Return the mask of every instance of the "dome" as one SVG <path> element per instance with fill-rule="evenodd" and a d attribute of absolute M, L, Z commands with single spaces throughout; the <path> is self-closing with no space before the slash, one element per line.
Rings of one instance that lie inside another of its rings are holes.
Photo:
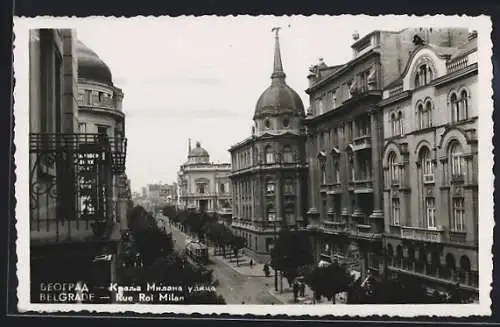
<path fill-rule="evenodd" d="M 273 72 L 271 76 L 271 85 L 262 93 L 257 102 L 255 110 L 254 119 L 263 117 L 268 114 L 275 115 L 281 113 L 304 116 L 304 107 L 300 96 L 290 87 L 285 82 L 286 75 L 284 72 L 281 57 L 278 34 L 279 28 L 272 29 L 276 32 L 275 42 L 274 61 Z"/>
<path fill-rule="evenodd" d="M 270 113 L 286 112 L 303 116 L 304 114 L 304 108 L 303 103 L 299 95 L 290 87 L 286 83 L 276 84 L 272 85 L 265 90 L 257 101 L 254 118 Z"/>
<path fill-rule="evenodd" d="M 209 155 L 207 151 L 207 150 L 202 147 L 201 146 L 200 142 L 196 142 L 196 147 L 189 151 L 188 157 L 208 157 Z"/>
<path fill-rule="evenodd" d="M 94 51 L 89 48 L 79 40 L 77 42 L 78 72 L 78 77 L 80 78 L 111 85 L 113 85 L 111 72 L 109 68 L 99 57 Z"/>

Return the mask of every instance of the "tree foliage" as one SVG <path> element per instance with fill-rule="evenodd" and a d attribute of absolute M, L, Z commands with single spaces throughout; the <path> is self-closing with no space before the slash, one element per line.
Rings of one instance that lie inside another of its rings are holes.
<path fill-rule="evenodd" d="M 346 267 L 335 262 L 326 266 L 317 267 L 311 271 L 308 275 L 305 276 L 305 281 L 314 292 L 318 300 L 322 296 L 323 296 L 330 300 L 334 301 L 336 293 L 345 292 L 351 288 L 354 281 L 353 274 L 352 276 Z"/>
<path fill-rule="evenodd" d="M 299 268 L 313 263 L 313 255 L 311 245 L 307 234 L 300 231 L 290 230 L 285 228 L 281 230 L 274 246 L 271 252 L 271 266 L 276 269 L 282 272 L 290 284 L 297 276 Z"/>

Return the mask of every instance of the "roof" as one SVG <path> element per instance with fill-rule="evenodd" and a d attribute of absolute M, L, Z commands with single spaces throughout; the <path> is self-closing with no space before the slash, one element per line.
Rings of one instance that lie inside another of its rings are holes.
<path fill-rule="evenodd" d="M 273 29 L 276 33 L 275 41 L 274 62 L 273 72 L 271 76 L 271 84 L 262 94 L 257 101 L 255 109 L 254 119 L 260 117 L 270 114 L 271 115 L 275 115 L 280 113 L 282 108 L 288 113 L 292 111 L 300 116 L 304 116 L 304 107 L 300 96 L 290 87 L 285 82 L 286 75 L 283 69 L 280 50 L 278 33 L 279 29 Z"/>
<path fill-rule="evenodd" d="M 477 34 L 471 34 L 468 41 L 466 42 L 454 52 L 451 56 L 449 60 L 452 61 L 454 60 L 462 57 L 477 49 Z"/>
<path fill-rule="evenodd" d="M 196 142 L 196 147 L 192 149 L 191 150 L 188 155 L 188 157 L 208 157 L 209 155 L 207 150 L 202 147 L 201 146 L 200 142 Z"/>
<path fill-rule="evenodd" d="M 88 47 L 81 41 L 77 40 L 76 50 L 77 54 L 78 62 L 78 77 L 84 79 L 98 82 L 110 85 L 113 85 L 111 72 L 109 68 L 99 57 L 93 50 Z"/>

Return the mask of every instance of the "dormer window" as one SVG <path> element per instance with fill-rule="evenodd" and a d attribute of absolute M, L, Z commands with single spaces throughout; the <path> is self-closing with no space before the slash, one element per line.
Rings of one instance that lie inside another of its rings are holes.
<path fill-rule="evenodd" d="M 415 88 L 416 88 L 427 85 L 428 84 L 432 81 L 434 77 L 433 74 L 431 67 L 427 64 L 422 64 L 417 70 L 416 74 L 415 75 L 415 79 L 414 84 L 415 82 Z"/>
<path fill-rule="evenodd" d="M 284 118 L 286 119 L 283 119 L 283 127 L 286 127 L 284 128 L 288 127 L 290 122 L 288 118 Z"/>
<path fill-rule="evenodd" d="M 266 119 L 264 123 L 265 127 L 268 129 L 272 128 L 271 127 L 271 123 L 269 119 Z"/>

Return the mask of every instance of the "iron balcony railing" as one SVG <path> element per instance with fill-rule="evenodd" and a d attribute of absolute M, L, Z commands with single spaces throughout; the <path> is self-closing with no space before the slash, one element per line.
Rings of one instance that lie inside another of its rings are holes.
<path fill-rule="evenodd" d="M 107 136 L 100 134 L 40 134 L 32 133 L 30 137 L 30 235 L 32 243 L 43 242 L 47 243 L 101 239 L 109 237 L 113 227 L 112 210 L 112 152 L 110 140 Z"/>
<path fill-rule="evenodd" d="M 125 173 L 127 148 L 127 139 L 120 137 L 115 137 L 113 138 L 109 138 L 110 142 L 112 161 L 112 166 L 113 174 L 118 175 Z"/>

